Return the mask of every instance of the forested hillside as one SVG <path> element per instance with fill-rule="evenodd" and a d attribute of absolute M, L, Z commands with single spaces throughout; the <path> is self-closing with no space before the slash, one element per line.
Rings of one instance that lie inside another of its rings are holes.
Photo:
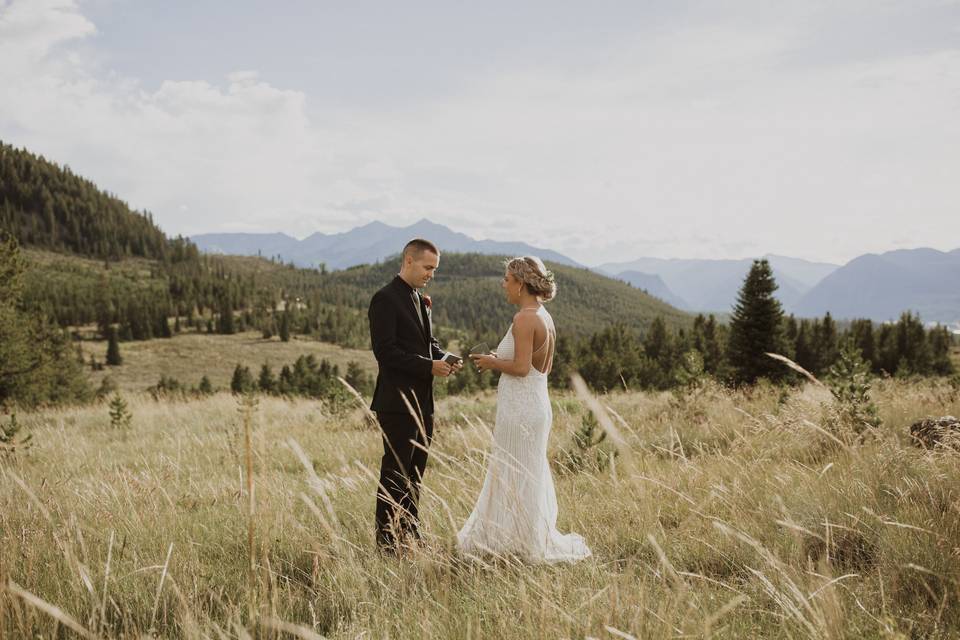
<path fill-rule="evenodd" d="M 182 240 L 170 241 L 154 223 L 150 214 L 132 211 L 124 201 L 103 191 L 90 181 L 73 174 L 69 167 L 61 167 L 25 150 L 17 149 L 0 141 L 0 227 L 11 231 L 20 245 L 46 248 L 58 251 L 67 251 L 87 256 L 115 259 L 134 256 L 159 259 L 184 257 L 173 254 L 187 250 L 196 256 L 196 249 Z"/>
<path fill-rule="evenodd" d="M 335 272 L 303 268 L 255 257 L 202 255 L 187 239 L 168 239 L 147 214 L 133 211 L 120 200 L 39 156 L 0 145 L 0 231 L 3 235 L 3 269 L 10 274 L 0 331 L 6 338 L 0 370 L 0 403 L 10 397 L 35 403 L 87 398 L 91 391 L 80 383 L 76 362 L 55 366 L 69 358 L 71 338 L 107 340 L 115 351 L 119 342 L 169 338 L 184 332 L 227 335 L 255 329 L 265 340 L 277 336 L 286 343 L 294 336 L 362 350 L 370 348 L 366 308 L 373 293 L 398 273 L 399 257 Z M 564 386 L 575 369 L 595 388 L 671 388 L 705 376 L 737 384 L 735 354 L 730 349 L 728 328 L 711 317 L 694 318 L 636 288 L 585 269 L 548 262 L 557 277 L 558 297 L 549 305 L 560 333 L 552 383 Z M 768 325 L 776 330 L 769 348 L 792 358 L 817 375 L 826 374 L 838 359 L 842 345 L 852 340 L 873 373 L 908 375 L 949 375 L 951 338 L 945 328 L 927 332 L 917 319 L 905 314 L 896 325 L 857 322 L 840 331 L 829 314 L 821 321 L 784 317 L 778 303 Z M 434 329 L 443 344 L 453 342 L 460 348 L 481 342 L 494 346 L 511 321 L 515 309 L 505 302 L 501 286 L 504 256 L 444 253 L 436 277 L 426 290 L 434 298 Z M 496 384 L 492 376 L 477 376 L 469 369 L 443 387 L 450 392 L 461 392 Z"/>
<path fill-rule="evenodd" d="M 559 327 L 568 334 L 580 335 L 593 333 L 613 323 L 624 323 L 639 329 L 646 329 L 656 317 L 662 317 L 673 328 L 692 324 L 692 317 L 629 285 L 597 274 L 591 271 L 548 262 L 547 266 L 555 273 L 559 295 L 548 306 Z M 505 330 L 516 310 L 506 303 L 500 285 L 504 270 L 504 257 L 476 254 L 449 254 L 443 253 L 436 276 L 425 290 L 434 298 L 434 323 L 476 332 Z M 391 279 L 399 270 L 399 257 L 376 264 L 362 266 L 328 274 L 326 290 L 331 301 L 346 301 L 364 308 L 373 292 Z"/>

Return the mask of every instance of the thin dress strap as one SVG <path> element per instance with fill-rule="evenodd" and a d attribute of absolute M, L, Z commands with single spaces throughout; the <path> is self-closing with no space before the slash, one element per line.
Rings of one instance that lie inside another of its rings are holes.
<path fill-rule="evenodd" d="M 531 355 L 532 356 L 539 352 L 545 347 L 549 345 L 555 337 L 555 328 L 552 323 L 552 319 L 547 313 L 547 318 L 551 319 L 549 323 L 544 319 L 545 330 L 547 335 L 541 345 L 534 350 Z M 542 374 L 545 374 L 549 372 L 552 366 L 553 354 L 551 353 L 543 363 L 544 369 L 541 370 L 535 366 L 533 367 Z M 543 310 L 543 307 L 538 308 Z M 540 315 L 538 310 L 537 315 Z"/>

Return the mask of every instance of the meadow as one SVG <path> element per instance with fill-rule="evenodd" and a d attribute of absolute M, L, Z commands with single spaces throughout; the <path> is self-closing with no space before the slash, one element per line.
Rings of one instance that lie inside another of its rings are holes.
<path fill-rule="evenodd" d="M 584 534 L 595 555 L 577 565 L 527 566 L 513 558 L 464 558 L 457 553 L 453 541 L 479 490 L 494 414 L 493 395 L 443 399 L 421 502 L 428 545 L 401 558 L 382 558 L 373 548 L 373 500 L 381 448 L 378 433 L 359 408 L 335 414 L 319 401 L 265 397 L 246 403 L 225 392 L 200 400 L 157 401 L 146 394 L 126 394 L 131 421 L 128 427 L 112 427 L 107 405 L 41 411 L 16 417 L 33 437 L 29 448 L 0 457 L 0 585 L 0 636 L 13 638 L 108 637 L 265 638 L 665 638 L 669 637 L 764 638 L 959 637 L 960 624 L 960 455 L 950 449 L 926 451 L 911 444 L 907 426 L 925 415 L 960 414 L 960 391 L 944 381 L 878 380 L 873 391 L 884 424 L 863 442 L 838 440 L 830 429 L 830 395 L 812 384 L 786 391 L 766 386 L 735 392 L 707 384 L 672 393 L 623 392 L 597 397 L 614 437 L 586 450 L 575 448 L 573 435 L 589 422 L 586 395 L 554 394 L 555 423 L 549 450 L 560 504 L 560 530 Z"/>
<path fill-rule="evenodd" d="M 370 350 L 350 349 L 294 335 L 289 342 L 283 342 L 276 336 L 265 340 L 259 331 L 247 331 L 230 335 L 184 332 L 173 337 L 121 343 L 122 365 L 89 372 L 89 378 L 94 389 L 100 386 L 104 378 L 109 376 L 119 389 L 126 391 L 143 391 L 156 384 L 161 376 L 173 377 L 187 386 L 196 386 L 204 375 L 208 376 L 214 388 L 229 389 L 234 367 L 238 364 L 249 367 L 255 376 L 264 363 L 269 364 L 275 374 L 285 365 L 292 365 L 298 357 L 312 355 L 319 361 L 325 359 L 345 372 L 349 361 L 355 361 L 368 373 L 376 375 L 376 363 Z M 106 340 L 86 339 L 78 343 L 87 363 L 92 356 L 100 363 L 105 362 L 107 347 Z"/>

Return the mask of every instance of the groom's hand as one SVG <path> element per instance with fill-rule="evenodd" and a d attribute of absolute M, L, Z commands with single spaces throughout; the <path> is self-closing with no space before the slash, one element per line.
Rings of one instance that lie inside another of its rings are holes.
<path fill-rule="evenodd" d="M 438 377 L 447 377 L 453 372 L 454 368 L 453 366 L 446 362 L 441 360 L 434 360 L 432 364 L 432 375 Z"/>

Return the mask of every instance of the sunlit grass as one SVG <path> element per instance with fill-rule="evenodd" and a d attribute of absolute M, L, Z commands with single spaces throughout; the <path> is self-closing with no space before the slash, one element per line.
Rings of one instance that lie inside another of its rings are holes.
<path fill-rule="evenodd" d="M 555 467 L 561 530 L 583 534 L 595 555 L 580 564 L 530 567 L 509 559 L 475 560 L 459 557 L 453 542 L 479 491 L 494 413 L 493 395 L 442 401 L 421 507 L 429 547 L 400 559 L 382 559 L 373 548 L 374 489 L 381 450 L 378 433 L 363 421 L 362 412 L 330 416 L 319 402 L 261 397 L 253 415 L 254 571 L 249 573 L 249 506 L 242 418 L 236 398 L 225 394 L 190 402 L 156 402 L 144 395 L 128 395 L 133 422 L 126 432 L 111 429 L 106 405 L 17 416 L 35 437 L 29 452 L 4 459 L 0 493 L 0 579 L 12 585 L 0 594 L 0 637 L 52 637 L 62 624 L 96 636 L 237 637 L 279 634 L 349 638 L 811 637 L 955 637 L 960 626 L 960 456 L 913 448 L 906 433 L 910 422 L 925 415 L 960 414 L 960 394 L 944 382 L 880 382 L 874 392 L 885 423 L 877 436 L 858 446 L 838 445 L 810 425 L 820 425 L 828 393 L 808 385 L 784 398 L 772 387 L 737 393 L 709 387 L 685 394 L 626 393 L 600 397 L 624 440 L 621 453 L 606 471 L 562 472 Z M 586 410 L 572 395 L 554 395 L 555 422 L 549 456 L 568 446 Z M 309 472 L 294 451 L 299 447 L 308 458 Z"/>

